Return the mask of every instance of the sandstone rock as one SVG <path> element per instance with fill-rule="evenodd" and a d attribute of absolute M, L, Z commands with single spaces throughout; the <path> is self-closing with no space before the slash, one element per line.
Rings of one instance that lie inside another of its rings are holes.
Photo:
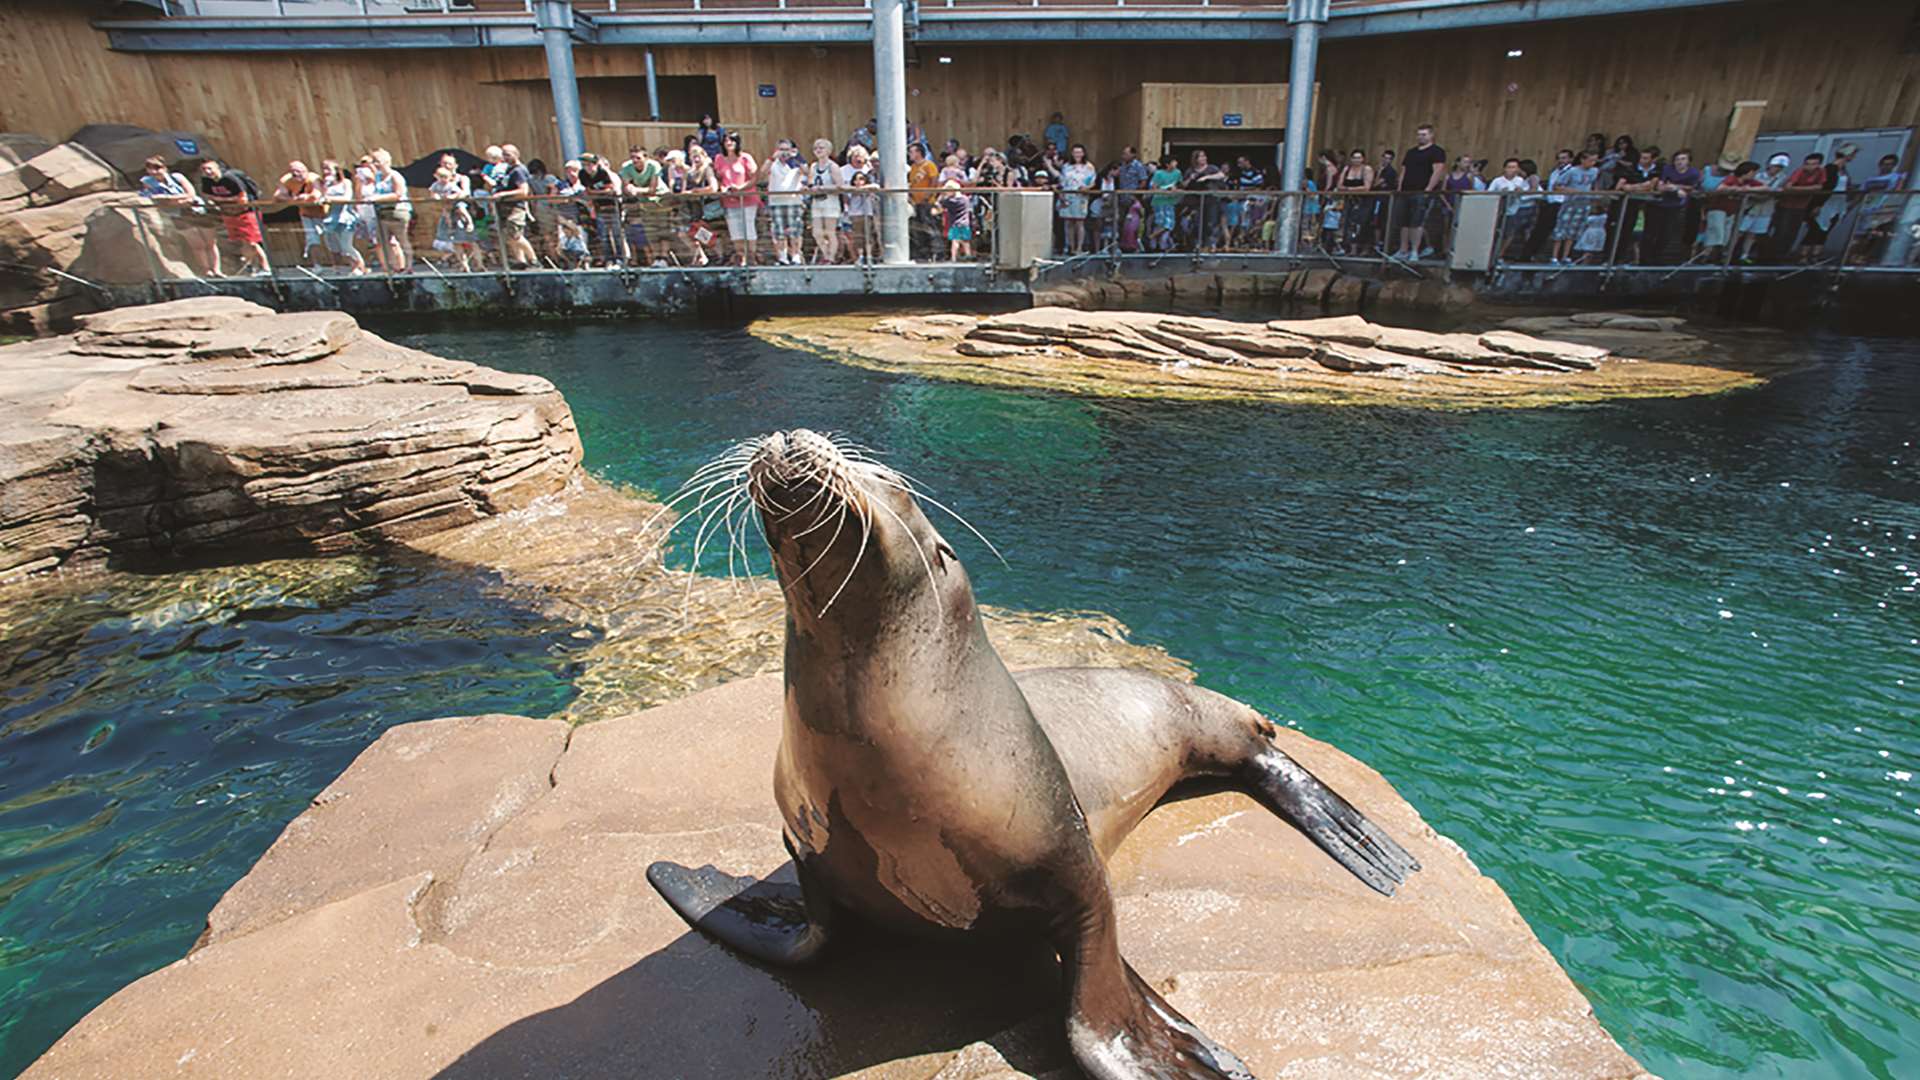
<path fill-rule="evenodd" d="M 978 340 L 970 338 L 957 342 L 954 347 L 955 351 L 965 356 L 984 358 L 996 358 L 1029 355 L 1035 354 L 1042 346 L 999 343 L 989 339 Z"/>
<path fill-rule="evenodd" d="M 0 348 L 0 441 L 12 448 L 0 458 L 0 482 L 30 494 L 0 503 L 0 571 L 111 557 L 134 563 L 258 554 L 275 546 L 329 552 L 422 535 L 516 508 L 565 484 L 577 468 L 581 450 L 569 411 L 547 380 L 437 358 L 382 342 L 339 313 L 280 315 L 236 298 L 210 297 L 80 316 L 80 334 Z M 82 499 L 69 497 L 80 476 Z"/>
<path fill-rule="evenodd" d="M 29 267 L 58 269 L 101 284 L 135 284 L 161 278 L 189 277 L 188 269 L 178 258 L 177 244 L 167 243 L 173 236 L 171 224 L 129 192 L 97 192 L 45 206 L 28 207 L 0 215 L 0 260 Z M 53 275 L 44 275 L 43 280 L 63 290 L 80 288 Z"/>
<path fill-rule="evenodd" d="M 1372 355 L 1371 349 L 1330 342 L 1319 345 L 1313 357 L 1319 364 L 1331 370 L 1345 372 L 1373 372 L 1382 371 L 1393 365 Z"/>
<path fill-rule="evenodd" d="M 1044 346 L 1052 340 L 1044 336 L 991 326 L 975 328 L 967 334 L 968 339 L 979 342 L 991 342 L 1009 345 Z"/>
<path fill-rule="evenodd" d="M 1152 363 L 1169 363 L 1184 359 L 1183 354 L 1142 339 L 1125 341 L 1108 338 L 1081 337 L 1070 340 L 1065 344 L 1084 355 L 1104 359 L 1116 359 Z"/>
<path fill-rule="evenodd" d="M 1210 343 L 1164 329 L 1158 326 L 1143 323 L 1133 327 L 1137 333 L 1148 340 L 1182 354 L 1212 362 L 1233 365 L 1244 365 L 1246 358 L 1233 349 Z"/>
<path fill-rule="evenodd" d="M 210 331 L 229 326 L 242 319 L 276 314 L 270 308 L 235 297 L 209 296 L 142 306 L 118 308 L 85 317 L 76 321 L 82 336 L 107 335 L 153 334 L 171 331 Z"/>
<path fill-rule="evenodd" d="M 978 321 L 966 316 L 944 315 L 928 316 L 912 316 L 884 319 L 872 325 L 872 332 L 892 334 L 914 340 L 941 340 L 958 337 Z"/>
<path fill-rule="evenodd" d="M 48 140 L 35 134 L 12 132 L 0 132 L 0 173 L 18 164 L 49 149 L 54 145 Z"/>
<path fill-rule="evenodd" d="M 1251 356 L 1282 358 L 1309 358 L 1316 350 L 1315 343 L 1308 339 L 1288 334 L 1266 332 L 1257 324 L 1233 323 L 1223 320 L 1200 320 L 1181 317 L 1162 318 L 1158 325 L 1164 330 Z"/>
<path fill-rule="evenodd" d="M 345 313 L 321 311 L 265 316 L 266 325 L 259 325 L 250 320 L 241 320 L 216 330 L 192 348 L 191 355 L 201 358 L 252 357 L 263 363 L 296 363 L 335 354 L 359 338 L 360 331 L 356 322 Z"/>
<path fill-rule="evenodd" d="M 1480 335 L 1481 344 L 1495 351 L 1546 362 L 1559 367 L 1592 370 L 1609 355 L 1609 350 L 1599 347 L 1547 340 L 1511 331 L 1494 331 Z"/>
<path fill-rule="evenodd" d="M 71 143 L 64 143 L 39 153 L 19 164 L 16 174 L 30 201 L 39 204 L 60 202 L 82 195 L 112 190 L 122 183 L 111 166 L 83 146 Z"/>
<path fill-rule="evenodd" d="M 1444 334 L 1382 325 L 1378 325 L 1377 347 L 1388 351 L 1454 363 L 1501 366 L 1504 354 L 1482 344 L 1477 335 L 1452 333 Z"/>
<path fill-rule="evenodd" d="M 184 1061 L 205 1078 L 301 1075 L 462 1078 L 623 1075 L 953 1077 L 1077 1075 L 1063 1053 L 1054 959 L 1044 950 L 984 942 L 857 941 L 810 968 L 772 973 L 690 932 L 641 879 L 656 858 L 766 875 L 786 862 L 768 778 L 778 738 L 779 675 L 738 681 L 629 717 L 576 727 L 499 716 L 435 721 L 391 729 L 316 799 L 217 907 L 194 953 L 130 985 L 91 1013 L 24 1074 L 30 1079 L 173 1075 Z M 1299 733 L 1282 729 L 1281 745 L 1405 844 L 1424 864 L 1394 899 L 1373 895 L 1293 829 L 1238 793 L 1211 794 L 1155 809 L 1109 864 L 1124 949 L 1131 963 L 1201 1026 L 1243 1055 L 1257 1075 L 1430 1076 L 1437 1064 L 1460 1076 L 1633 1077 L 1640 1069 L 1611 1039 L 1499 889 L 1366 766 Z"/>
<path fill-rule="evenodd" d="M 1269 329 L 1284 334 L 1315 340 L 1370 347 L 1378 343 L 1381 328 L 1356 314 L 1320 318 L 1270 321 L 1266 324 Z"/>

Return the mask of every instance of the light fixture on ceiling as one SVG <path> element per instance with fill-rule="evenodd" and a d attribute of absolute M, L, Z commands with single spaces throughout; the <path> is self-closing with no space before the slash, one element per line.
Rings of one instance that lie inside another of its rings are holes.
<path fill-rule="evenodd" d="M 938 63 L 943 64 L 952 64 L 952 57 L 943 55 L 938 57 Z"/>
<path fill-rule="evenodd" d="M 1523 56 L 1524 50 L 1516 48 L 1507 50 L 1506 54 L 1507 58 L 1518 58 Z"/>

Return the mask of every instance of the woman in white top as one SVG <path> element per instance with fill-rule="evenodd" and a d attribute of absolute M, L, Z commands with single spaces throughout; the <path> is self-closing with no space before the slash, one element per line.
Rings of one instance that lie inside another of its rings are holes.
<path fill-rule="evenodd" d="M 814 160 L 806 167 L 804 185 L 809 192 L 810 218 L 816 245 L 815 262 L 822 264 L 832 264 L 837 261 L 838 227 L 842 211 L 842 200 L 838 190 L 845 184 L 845 169 L 832 159 L 833 143 L 821 137 L 813 143 Z"/>
<path fill-rule="evenodd" d="M 1086 233 L 1086 221 L 1088 213 L 1088 197 L 1080 193 L 1094 186 L 1098 172 L 1088 159 L 1085 145 L 1075 144 L 1070 148 L 1070 160 L 1059 169 L 1059 214 L 1065 225 L 1065 239 L 1069 255 L 1082 253 L 1087 250 Z"/>

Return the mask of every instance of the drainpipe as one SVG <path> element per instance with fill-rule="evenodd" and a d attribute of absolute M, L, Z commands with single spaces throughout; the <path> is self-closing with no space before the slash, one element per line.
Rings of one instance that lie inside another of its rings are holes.
<path fill-rule="evenodd" d="M 905 49 L 904 44 L 904 0 L 871 0 L 876 102 L 875 118 L 880 122 L 876 138 L 882 186 L 901 190 L 882 196 L 882 261 L 889 265 L 909 264 L 909 199 L 907 194 Z"/>
<path fill-rule="evenodd" d="M 573 58 L 573 12 L 570 0 L 539 0 L 536 13 L 536 26 L 543 40 L 560 143 L 562 160 L 577 158 L 585 149 L 578 88 Z"/>
<path fill-rule="evenodd" d="M 656 122 L 660 120 L 659 92 L 653 50 L 649 45 L 644 53 L 646 86 L 649 112 L 649 119 Z"/>
<path fill-rule="evenodd" d="M 1320 33 L 1329 16 L 1329 0 L 1289 0 L 1288 19 L 1292 34 L 1291 64 L 1288 85 L 1288 113 L 1283 148 L 1281 186 L 1283 190 L 1297 191 L 1305 188 L 1312 120 L 1315 72 Z M 1275 249 L 1282 254 L 1295 253 L 1300 230 L 1304 197 L 1283 198 Z"/>

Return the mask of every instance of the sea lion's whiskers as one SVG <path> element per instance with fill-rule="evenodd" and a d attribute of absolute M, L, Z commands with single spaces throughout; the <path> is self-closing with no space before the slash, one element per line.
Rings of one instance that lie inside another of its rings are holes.
<path fill-rule="evenodd" d="M 883 502 L 875 502 L 876 506 L 898 523 L 902 531 L 913 545 L 925 569 L 931 593 L 937 608 L 943 608 L 931 564 L 925 550 L 902 518 Z"/>
<path fill-rule="evenodd" d="M 890 470 L 904 482 L 895 482 L 884 476 L 875 474 L 874 479 L 884 485 L 904 491 L 916 499 L 932 505 L 959 523 L 984 544 L 1005 567 L 1009 565 L 1000 550 L 976 528 L 956 511 L 929 494 L 915 481 L 896 470 Z"/>
<path fill-rule="evenodd" d="M 872 533 L 870 511 L 864 506 L 857 504 L 853 499 L 843 499 L 844 504 L 853 505 L 862 525 L 862 533 L 859 547 L 849 567 L 848 573 L 827 602 L 818 613 L 818 617 L 824 617 L 852 579 L 863 556 Z"/>
<path fill-rule="evenodd" d="M 678 504 L 695 495 L 703 495 L 717 486 L 728 483 L 736 477 L 730 474 L 714 478 L 696 486 L 692 483 L 684 484 L 671 495 L 642 526 L 643 533 L 650 529 L 654 523 Z M 678 519 L 662 538 L 663 542 L 679 524 Z"/>
<path fill-rule="evenodd" d="M 686 573 L 687 580 L 683 594 L 683 622 L 690 621 L 691 607 L 691 595 L 695 581 L 700 576 L 698 572 L 701 556 L 708 540 L 712 534 L 712 527 L 715 516 L 714 510 L 709 510 L 702 520 L 696 533 L 690 569 Z M 727 498 L 735 496 L 745 486 L 742 482 L 729 490 Z"/>
<path fill-rule="evenodd" d="M 790 591 L 800 583 L 832 550 L 844 528 L 848 513 L 848 504 L 842 501 L 835 519 L 835 528 L 822 550 L 810 564 L 786 586 L 786 591 Z"/>

